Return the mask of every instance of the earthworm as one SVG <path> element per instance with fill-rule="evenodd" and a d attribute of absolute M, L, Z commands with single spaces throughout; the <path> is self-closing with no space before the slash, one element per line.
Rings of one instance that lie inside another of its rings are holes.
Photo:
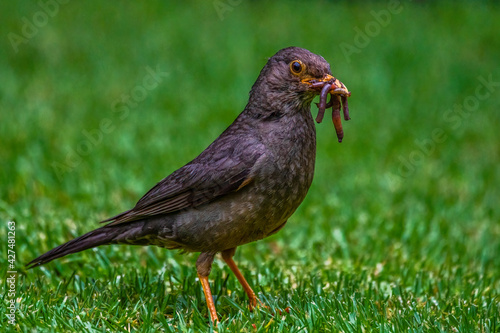
<path fill-rule="evenodd" d="M 337 95 L 331 95 L 330 101 L 327 105 L 328 108 L 332 108 L 332 120 L 336 131 L 337 137 L 339 142 L 342 142 L 343 136 L 343 130 L 340 116 L 341 100 L 342 97 Z"/>
<path fill-rule="evenodd" d="M 342 95 L 341 97 L 342 105 L 344 120 L 346 120 L 346 121 L 351 119 L 349 115 L 349 110 L 348 106 L 347 97 L 346 95 Z"/>
<path fill-rule="evenodd" d="M 332 112 L 332 119 L 336 132 L 339 144 L 340 142 L 341 144 L 344 135 L 340 116 L 340 105 L 337 105 L 337 107 L 333 107 Z M 335 98 L 339 99 L 336 97 L 335 97 Z"/>
<path fill-rule="evenodd" d="M 330 89 L 332 85 L 333 84 L 328 83 L 323 86 L 323 87 L 320 94 L 320 101 L 318 105 L 318 114 L 316 118 L 316 123 L 321 123 L 323 119 L 325 111 L 327 104 L 326 100 Z"/>
<path fill-rule="evenodd" d="M 317 81 L 319 82 L 315 82 L 311 83 L 311 87 L 315 88 L 322 87 L 323 87 L 324 82 L 322 81 Z"/>
<path fill-rule="evenodd" d="M 337 79 L 333 78 L 330 82 L 325 84 L 321 82 L 313 83 L 313 87 L 319 87 L 323 84 L 320 96 L 320 102 L 315 104 L 318 106 L 318 113 L 316 119 L 316 123 L 321 123 L 324 117 L 325 110 L 331 108 L 332 108 L 332 120 L 337 134 L 338 142 L 342 142 L 344 134 L 341 121 L 340 110 L 342 108 L 344 120 L 350 120 L 348 104 L 347 99 L 351 94 L 343 83 Z M 327 102 L 328 95 L 330 95 L 330 100 Z M 335 89 L 331 90 L 332 86 L 336 86 Z"/>

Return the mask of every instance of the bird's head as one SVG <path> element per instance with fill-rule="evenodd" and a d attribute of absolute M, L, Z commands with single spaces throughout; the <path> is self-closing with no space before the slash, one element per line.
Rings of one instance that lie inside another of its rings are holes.
<path fill-rule="evenodd" d="M 315 96 L 319 95 L 326 84 L 330 84 L 329 94 L 335 94 L 349 96 L 350 94 L 346 87 L 338 80 L 333 77 L 331 71 L 329 63 L 322 57 L 302 48 L 296 47 L 289 47 L 279 51 L 273 56 L 268 61 L 262 70 L 250 93 L 250 104 L 256 101 L 256 105 L 265 106 L 270 111 L 281 109 L 286 105 L 290 105 L 291 109 L 304 108 L 308 109 Z"/>

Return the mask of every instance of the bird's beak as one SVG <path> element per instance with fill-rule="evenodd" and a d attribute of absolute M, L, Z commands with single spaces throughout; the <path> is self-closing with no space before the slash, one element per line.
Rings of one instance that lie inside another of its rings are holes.
<path fill-rule="evenodd" d="M 310 78 L 306 78 L 302 80 L 302 83 L 308 84 L 311 89 L 317 91 L 319 94 L 323 88 L 326 84 L 330 84 L 331 88 L 329 91 L 330 94 L 343 96 L 350 97 L 351 93 L 347 88 L 342 82 L 331 75 L 327 73 L 322 79 Z"/>

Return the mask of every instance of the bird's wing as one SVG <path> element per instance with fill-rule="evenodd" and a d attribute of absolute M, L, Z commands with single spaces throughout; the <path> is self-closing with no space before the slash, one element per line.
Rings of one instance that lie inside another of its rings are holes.
<path fill-rule="evenodd" d="M 241 189 L 252 181 L 252 170 L 257 162 L 264 152 L 251 145 L 245 144 L 248 149 L 233 143 L 230 145 L 212 144 L 212 149 L 208 149 L 193 161 L 174 172 L 157 184 L 140 199 L 134 208 L 101 222 L 113 221 L 108 225 L 114 225 L 141 219 L 147 217 L 175 212 L 180 210 L 199 206 L 212 201 L 221 196 Z"/>

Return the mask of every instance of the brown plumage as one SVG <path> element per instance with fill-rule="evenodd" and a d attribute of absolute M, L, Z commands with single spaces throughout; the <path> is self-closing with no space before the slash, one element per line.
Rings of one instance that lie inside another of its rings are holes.
<path fill-rule="evenodd" d="M 331 99 L 338 98 L 334 94 L 346 97 L 349 93 L 343 84 L 331 76 L 330 65 L 321 57 L 301 48 L 291 47 L 279 51 L 267 62 L 251 90 L 247 106 L 232 124 L 206 149 L 196 158 L 161 181 L 142 197 L 132 209 L 105 220 L 108 224 L 51 250 L 30 262 L 30 268 L 44 264 L 54 259 L 100 245 L 115 244 L 155 245 L 170 249 L 180 249 L 190 252 L 201 252 L 197 262 L 197 269 L 205 294 L 212 321 L 218 320 L 208 284 L 208 277 L 214 257 L 219 252 L 242 284 L 250 299 L 251 306 L 256 306 L 257 298 L 237 268 L 232 258 L 236 247 L 268 236 L 281 229 L 305 197 L 313 179 L 316 149 L 316 131 L 310 108 L 313 98 L 318 95 L 326 84 L 331 85 Z"/>

